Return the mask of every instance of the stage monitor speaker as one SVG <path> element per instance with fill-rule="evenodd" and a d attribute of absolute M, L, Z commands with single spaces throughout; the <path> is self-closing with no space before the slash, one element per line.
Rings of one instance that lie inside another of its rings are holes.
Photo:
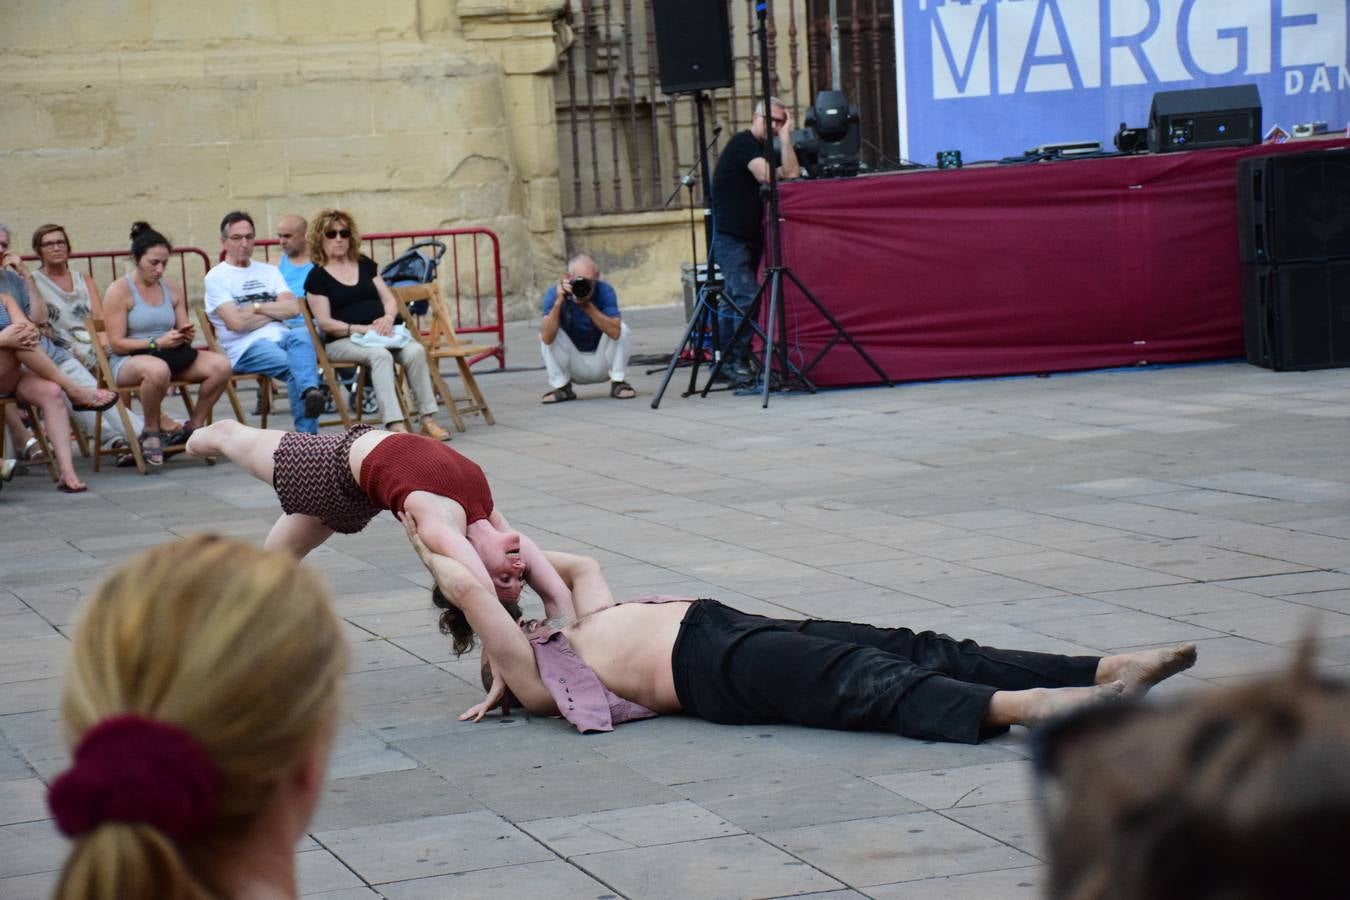
<path fill-rule="evenodd" d="M 654 0 L 652 7 L 657 44 L 661 89 L 666 95 L 728 87 L 734 85 L 734 71 L 727 3 L 723 0 Z"/>
<path fill-rule="evenodd" d="M 1324 150 L 1306 153 L 1287 153 L 1238 161 L 1238 209 L 1240 254 L 1243 263 L 1280 264 L 1350 257 L 1350 154 L 1343 150 Z"/>
<path fill-rule="evenodd" d="M 1242 85 L 1157 92 L 1153 97 L 1148 126 L 1148 149 L 1154 153 L 1207 148 L 1253 145 L 1261 140 L 1261 102 L 1257 85 Z"/>
<path fill-rule="evenodd" d="M 1350 259 L 1333 262 L 1279 266 L 1244 266 L 1244 341 L 1249 363 L 1278 371 L 1329 368 L 1350 366 Z"/>

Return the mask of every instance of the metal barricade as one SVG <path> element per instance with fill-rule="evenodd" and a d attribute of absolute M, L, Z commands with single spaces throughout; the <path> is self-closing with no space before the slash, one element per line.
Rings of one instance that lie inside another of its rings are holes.
<path fill-rule="evenodd" d="M 490 356 L 497 357 L 499 369 L 505 367 L 504 303 L 499 240 L 495 232 L 484 228 L 465 228 L 372 233 L 361 235 L 366 254 L 382 267 L 414 244 L 426 240 L 439 240 L 447 245 L 438 270 L 437 280 L 455 318 L 455 329 L 458 334 L 493 334 L 496 351 L 471 358 L 471 364 Z M 274 249 L 280 242 L 274 238 L 259 238 L 255 244 L 255 253 L 261 252 L 264 261 L 273 262 Z"/>
<path fill-rule="evenodd" d="M 87 277 L 96 283 L 100 296 L 104 295 L 111 284 L 128 273 L 132 267 L 131 254 L 126 250 L 93 251 L 73 252 L 69 254 L 69 267 L 82 269 Z M 212 265 L 210 258 L 204 250 L 196 247 L 176 247 L 170 250 L 170 261 L 165 277 L 169 277 L 169 269 L 177 267 L 178 281 L 190 306 L 200 306 L 204 291 L 203 283 L 205 275 Z M 30 254 L 22 257 L 26 263 L 41 263 L 38 256 Z M 194 262 L 200 265 L 200 273 L 191 278 L 187 277 L 190 269 L 195 269 Z M 123 260 L 126 266 L 119 270 L 119 263 Z"/>

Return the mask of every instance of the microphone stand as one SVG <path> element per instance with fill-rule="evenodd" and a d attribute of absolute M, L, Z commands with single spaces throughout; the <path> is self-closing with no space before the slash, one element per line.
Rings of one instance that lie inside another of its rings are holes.
<path fill-rule="evenodd" d="M 716 310 L 721 290 L 714 278 L 715 264 L 712 246 L 712 224 L 709 204 L 712 193 L 711 171 L 708 162 L 708 154 L 719 138 L 722 128 L 720 124 L 714 126 L 711 139 L 706 136 L 704 105 L 706 97 L 702 91 L 696 91 L 694 95 L 697 117 L 696 159 L 690 168 L 679 180 L 679 184 L 665 202 L 668 207 L 683 187 L 689 189 L 691 244 L 694 284 L 698 292 L 696 304 L 681 342 L 672 353 L 661 383 L 651 402 L 651 408 L 658 408 L 675 370 L 687 352 L 691 359 L 692 370 L 688 389 L 681 395 L 686 397 L 696 392 L 696 384 L 703 352 L 703 336 L 711 332 L 714 348 L 719 345 Z M 703 186 L 705 246 L 708 252 L 703 285 L 699 285 L 699 262 L 694 214 L 694 199 L 695 173 L 701 171 Z"/>

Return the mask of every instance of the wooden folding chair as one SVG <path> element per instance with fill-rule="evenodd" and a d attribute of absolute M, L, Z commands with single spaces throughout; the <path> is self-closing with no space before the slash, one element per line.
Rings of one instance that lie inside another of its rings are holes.
<path fill-rule="evenodd" d="M 495 420 L 468 364 L 470 358 L 498 350 L 497 345 L 481 345 L 461 343 L 456 334 L 449 312 L 442 299 L 438 283 L 434 281 L 426 284 L 406 285 L 392 288 L 405 322 L 414 323 L 409 304 L 421 300 L 427 301 L 431 319 L 431 329 L 409 328 L 426 349 L 433 385 L 450 413 L 454 425 L 461 432 L 466 430 L 462 415 L 481 414 L 487 424 L 495 424 Z M 461 399 L 455 397 L 440 372 L 441 359 L 454 359 L 469 397 Z"/>
<path fill-rule="evenodd" d="M 364 393 L 367 375 L 365 367 L 356 362 L 332 361 L 327 354 L 323 336 L 315 324 L 307 299 L 298 298 L 301 311 L 314 348 L 319 369 L 333 399 L 339 420 L 320 421 L 320 426 L 338 424 L 347 429 L 364 420 Z M 357 371 L 354 394 L 358 402 L 354 415 L 347 404 L 344 385 L 336 375 L 336 370 L 349 368 Z M 397 392 L 401 411 L 407 427 L 411 430 L 407 407 L 402 388 L 407 383 L 402 366 L 395 364 L 396 377 L 399 388 Z"/>
<path fill-rule="evenodd" d="M 106 337 L 106 325 L 102 319 L 91 317 L 86 320 L 86 327 L 93 339 L 93 346 L 98 364 L 98 378 L 101 386 L 116 391 L 120 397 L 117 407 L 123 423 L 124 432 L 129 435 L 135 434 L 128 410 L 132 397 L 138 393 L 138 388 L 118 385 L 113 375 L 108 355 L 105 349 Z M 105 448 L 101 441 L 102 416 L 96 419 L 92 451 L 94 472 L 99 471 L 102 457 L 110 455 L 114 456 L 124 451 Z M 175 390 L 183 400 L 188 418 L 192 417 L 194 410 L 194 401 L 190 389 L 200 386 L 196 383 L 179 379 L 170 380 L 170 389 Z M 139 444 L 139 440 L 130 440 L 129 445 L 138 469 L 145 475 L 149 471 Z M 185 443 L 162 447 L 166 455 L 171 451 L 181 451 L 185 449 Z M 247 424 L 240 409 L 236 406 L 236 416 L 242 424 Z M 215 459 L 207 458 L 206 465 L 215 465 Z M 212 421 L 212 412 L 208 411 L 207 422 Z"/>
<path fill-rule="evenodd" d="M 271 399 L 271 378 L 265 374 L 251 373 L 236 373 L 231 375 L 226 387 L 226 392 L 236 416 L 241 423 L 247 423 L 241 402 L 235 389 L 235 385 L 240 382 L 256 382 L 260 401 L 259 405 L 260 427 L 267 428 Z M 212 323 L 206 314 L 198 314 L 197 319 L 209 350 L 226 355 L 220 346 L 218 338 Z"/>
<path fill-rule="evenodd" d="M 0 395 L 0 460 L 8 458 L 16 458 L 18 465 L 26 469 L 36 465 L 45 465 L 53 482 L 57 482 L 59 478 L 55 457 L 42 425 L 38 409 L 12 394 Z M 21 448 L 16 447 L 14 457 L 9 457 L 5 449 L 9 430 L 4 425 L 4 418 L 6 407 L 11 404 L 22 412 L 27 412 L 31 429 L 43 456 L 42 460 L 31 460 L 23 458 L 20 453 Z"/>

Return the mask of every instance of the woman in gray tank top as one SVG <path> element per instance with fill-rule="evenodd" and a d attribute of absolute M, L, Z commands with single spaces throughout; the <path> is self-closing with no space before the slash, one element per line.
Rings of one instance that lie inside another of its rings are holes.
<path fill-rule="evenodd" d="M 118 385 L 138 389 L 147 426 L 139 438 L 147 461 L 154 465 L 162 464 L 165 449 L 183 446 L 192 430 L 204 423 L 227 383 L 232 370 L 226 356 L 206 350 L 191 350 L 195 333 L 183 294 L 163 277 L 172 251 L 169 240 L 144 222 L 136 222 L 131 228 L 133 271 L 110 286 L 103 303 L 108 339 L 113 352 L 111 364 Z M 172 379 L 201 384 L 196 404 L 188 421 L 171 435 L 165 435 L 159 427 L 162 420 L 161 405 Z"/>

